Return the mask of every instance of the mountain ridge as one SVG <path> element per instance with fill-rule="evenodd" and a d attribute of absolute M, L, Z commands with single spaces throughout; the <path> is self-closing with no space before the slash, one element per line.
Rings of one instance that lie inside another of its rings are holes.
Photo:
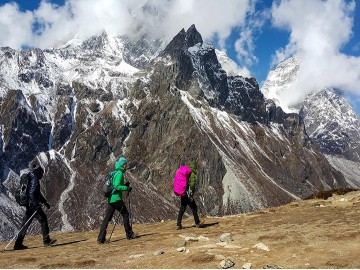
<path fill-rule="evenodd" d="M 223 215 L 253 211 L 290 202 L 320 191 L 350 186 L 342 174 L 333 168 L 325 158 L 311 143 L 305 131 L 304 124 L 299 114 L 287 114 L 279 107 L 264 98 L 255 79 L 238 76 L 228 76 L 219 63 L 214 47 L 203 41 L 200 34 L 193 25 L 187 31 L 181 30 L 159 55 L 150 58 L 145 68 L 134 72 L 121 72 L 120 58 L 124 60 L 124 46 L 119 46 L 118 56 L 112 58 L 102 50 L 105 36 L 89 38 L 83 51 L 78 47 L 45 51 L 38 50 L 16 51 L 5 47 L 0 50 L 10 54 L 1 60 L 1 101 L 0 118 L 2 151 L 0 156 L 1 190 L 6 200 L 0 201 L 1 210 L 7 221 L 3 226 L 1 238 L 6 239 L 14 232 L 23 209 L 7 202 L 12 200 L 19 173 L 31 161 L 37 161 L 45 167 L 46 174 L 43 183 L 43 191 L 53 208 L 52 214 L 49 218 L 50 226 L 57 231 L 92 229 L 100 224 L 106 203 L 101 192 L 103 179 L 118 158 L 123 155 L 128 157 L 130 168 L 126 176 L 134 188 L 133 208 L 137 222 L 157 221 L 168 218 L 174 218 L 177 198 L 172 191 L 173 174 L 179 166 L 193 160 L 198 163 L 198 183 L 195 197 L 202 212 L 214 215 Z M 34 138 L 40 138 L 41 143 L 35 144 Z M 92 45 L 96 53 L 90 55 Z"/>

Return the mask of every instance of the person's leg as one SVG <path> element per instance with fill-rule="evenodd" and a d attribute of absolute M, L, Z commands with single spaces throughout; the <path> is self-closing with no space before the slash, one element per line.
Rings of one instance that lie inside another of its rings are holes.
<path fill-rule="evenodd" d="M 198 214 L 197 206 L 194 199 L 190 200 L 188 200 L 188 203 L 192 211 L 194 219 L 196 225 L 200 224 L 200 220 Z"/>
<path fill-rule="evenodd" d="M 38 211 L 34 217 L 35 218 L 38 220 L 41 225 L 43 239 L 43 243 L 45 244 L 49 244 L 51 241 L 50 237 L 49 236 L 49 229 L 47 217 L 44 211 L 40 208 L 39 207 Z"/>
<path fill-rule="evenodd" d="M 181 227 L 182 219 L 184 213 L 185 213 L 188 202 L 187 196 L 185 195 L 186 196 L 181 196 L 181 204 L 178 215 L 177 222 L 177 226 L 180 227 Z"/>
<path fill-rule="evenodd" d="M 124 202 L 125 201 L 117 201 L 114 205 L 117 211 L 118 210 L 122 216 L 123 220 L 124 230 L 125 228 L 126 237 L 129 239 L 132 235 L 133 233 L 129 218 L 129 213 Z"/>
<path fill-rule="evenodd" d="M 23 241 L 25 237 L 27 230 L 31 223 L 33 219 L 27 223 L 27 225 L 23 228 L 23 227 L 32 215 L 34 212 L 27 207 L 26 210 L 26 211 L 21 224 L 22 231 L 19 233 L 15 242 L 14 249 L 19 249 L 17 248 L 26 247 L 24 246 L 23 245 Z"/>
<path fill-rule="evenodd" d="M 108 224 L 111 220 L 115 211 L 115 209 L 113 205 L 112 204 L 108 204 L 106 209 L 105 216 L 102 222 L 99 233 L 97 241 L 101 243 L 104 243 L 106 239 L 106 232 L 108 225 Z"/>

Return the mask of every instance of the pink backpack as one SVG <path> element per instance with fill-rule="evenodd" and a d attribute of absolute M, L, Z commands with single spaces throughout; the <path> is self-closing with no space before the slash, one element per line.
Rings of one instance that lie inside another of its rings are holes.
<path fill-rule="evenodd" d="M 184 196 L 186 192 L 187 182 L 188 184 L 188 179 L 191 173 L 191 169 L 187 166 L 181 166 L 177 171 L 174 178 L 174 185 L 173 189 L 175 194 L 178 196 Z"/>

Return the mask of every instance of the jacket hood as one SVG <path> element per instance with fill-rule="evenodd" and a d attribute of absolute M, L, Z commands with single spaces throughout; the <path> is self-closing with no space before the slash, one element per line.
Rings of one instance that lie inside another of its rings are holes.
<path fill-rule="evenodd" d="M 120 157 L 117 163 L 119 163 L 119 167 L 120 166 L 122 167 L 128 163 L 127 159 L 124 157 Z"/>
<path fill-rule="evenodd" d="M 122 166 L 126 165 L 126 162 L 125 164 L 121 162 L 117 161 L 115 164 L 115 170 L 118 170 L 116 171 L 120 170 L 124 172 L 125 170 L 126 169 Z"/>

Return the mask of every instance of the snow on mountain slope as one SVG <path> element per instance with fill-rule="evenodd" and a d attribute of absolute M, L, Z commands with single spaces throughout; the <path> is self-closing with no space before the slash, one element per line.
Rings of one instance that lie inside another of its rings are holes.
<path fill-rule="evenodd" d="M 312 140 L 319 146 L 323 153 L 330 155 L 342 157 L 342 156 L 349 160 L 360 162 L 360 120 L 354 110 L 347 101 L 340 90 L 332 89 L 324 89 L 318 92 L 308 95 L 302 103 L 301 114 L 303 116 L 307 132 Z"/>
<path fill-rule="evenodd" d="M 238 76 L 242 75 L 242 73 L 239 69 L 237 65 L 233 60 L 229 58 L 225 52 L 221 51 L 216 49 L 215 51 L 219 62 L 224 70 L 225 70 L 228 76 Z"/>
<path fill-rule="evenodd" d="M 286 113 L 298 112 L 297 108 L 289 108 L 284 102 L 282 97 L 296 79 L 296 76 L 300 66 L 301 62 L 298 58 L 294 56 L 279 64 L 275 69 L 270 71 L 261 89 L 262 92 L 267 99 L 272 99 L 276 105 L 281 107 Z"/>

